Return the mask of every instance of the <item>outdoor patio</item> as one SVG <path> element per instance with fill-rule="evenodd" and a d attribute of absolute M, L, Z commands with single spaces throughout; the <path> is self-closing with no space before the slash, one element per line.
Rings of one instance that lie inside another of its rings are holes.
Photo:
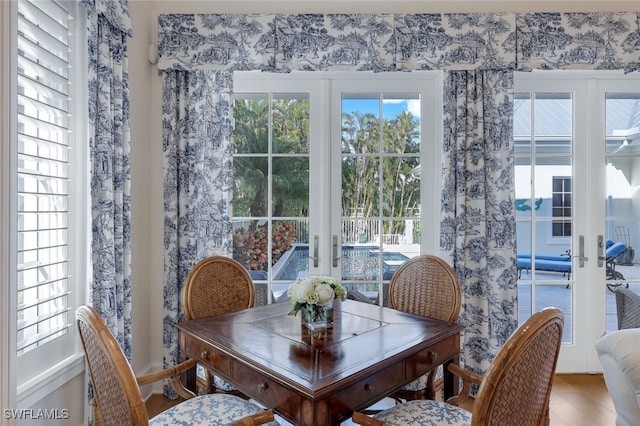
<path fill-rule="evenodd" d="M 567 287 L 567 278 L 560 273 L 545 273 L 537 272 L 536 277 L 537 282 L 543 280 L 545 284 L 537 284 L 535 288 L 535 307 L 536 311 L 548 306 L 555 306 L 561 309 L 565 314 L 565 331 L 563 341 L 570 342 L 573 323 L 572 289 Z M 529 276 L 524 272 L 518 286 L 518 315 L 520 324 L 531 315 L 531 305 L 532 295 L 531 286 L 527 281 Z M 617 321 L 615 297 L 614 293 L 608 290 L 604 282 L 601 289 L 606 293 L 606 332 L 617 330 Z M 615 270 L 622 273 L 631 290 L 640 293 L 640 267 L 635 265 L 629 266 L 617 265 Z M 579 283 L 573 283 L 572 286 L 579 286 Z"/>

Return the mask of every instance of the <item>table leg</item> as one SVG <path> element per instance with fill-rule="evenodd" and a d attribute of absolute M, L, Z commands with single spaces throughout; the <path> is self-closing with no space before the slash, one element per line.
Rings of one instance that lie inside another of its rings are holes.
<path fill-rule="evenodd" d="M 184 384 L 185 388 L 193 392 L 198 396 L 197 381 L 197 375 L 196 371 L 198 366 L 196 366 L 184 372 L 181 376 L 181 380 Z M 181 351 L 182 352 L 180 356 L 181 361 L 186 361 L 187 357 L 185 354 L 186 343 L 186 339 L 184 333 L 180 333 L 179 339 L 179 343 Z"/>
<path fill-rule="evenodd" d="M 196 371 L 197 367 L 195 367 L 188 370 L 184 373 L 185 387 L 188 389 L 192 391 L 197 395 L 198 391 L 196 383 Z"/>
<path fill-rule="evenodd" d="M 453 364 L 457 365 L 459 361 L 459 357 L 457 356 L 443 363 L 443 390 L 444 394 L 443 396 L 445 401 L 449 398 L 458 394 L 459 392 L 459 379 L 452 373 L 448 369 L 448 365 Z"/>

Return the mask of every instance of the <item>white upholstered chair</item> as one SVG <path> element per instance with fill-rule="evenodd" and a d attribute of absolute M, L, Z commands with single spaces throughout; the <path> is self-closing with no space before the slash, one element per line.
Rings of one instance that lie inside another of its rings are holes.
<path fill-rule="evenodd" d="M 616 426 L 638 426 L 640 422 L 640 328 L 632 328 L 612 332 L 605 335 L 596 342 L 596 347 L 601 363 L 605 381 L 616 411 Z"/>

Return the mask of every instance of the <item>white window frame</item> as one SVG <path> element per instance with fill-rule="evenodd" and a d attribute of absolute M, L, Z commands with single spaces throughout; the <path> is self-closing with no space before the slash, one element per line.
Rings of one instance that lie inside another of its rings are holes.
<path fill-rule="evenodd" d="M 10 121 L 10 110 L 13 109 L 9 101 L 11 89 L 15 87 L 15 79 L 11 71 L 11 64 L 15 63 L 15 54 L 11 48 L 13 36 L 16 32 L 14 26 L 15 20 L 12 20 L 12 2 L 0 2 L 0 56 L 0 97 L 3 101 L 0 111 L 0 140 L 4 142 L 0 146 L 0 154 L 2 175 L 0 179 L 2 183 L 0 218 L 0 282 L 9 284 L 9 216 L 8 212 L 9 188 L 8 172 L 9 162 L 9 137 L 14 127 Z M 3 349 L 0 353 L 0 369 L 3 373 L 0 377 L 0 407 L 15 407 L 15 353 Z M 0 318 L 0 339 L 3 347 L 15 347 L 15 333 L 10 332 L 15 329 L 15 316 L 2 314 Z M 10 297 L 11 290 L 9 285 L 0 285 L 0 312 L 10 312 L 14 299 Z"/>
<path fill-rule="evenodd" d="M 419 86 L 423 95 L 421 99 L 421 110 L 427 113 L 421 120 L 421 149 L 419 155 L 421 165 L 428 165 L 433 158 L 440 165 L 442 132 L 442 85 L 444 73 L 435 71 L 419 72 L 402 74 L 396 73 L 341 72 L 296 72 L 288 74 L 273 74 L 256 71 L 234 72 L 234 94 L 240 96 L 273 93 L 311 92 L 311 88 L 320 92 L 311 96 L 310 110 L 314 110 L 316 96 L 321 106 L 332 102 L 331 88 L 338 84 L 350 87 L 350 84 L 375 82 L 365 90 L 374 92 L 380 84 L 399 81 L 403 84 L 414 85 L 414 89 L 393 89 L 399 92 L 410 92 Z M 422 238 L 420 244 L 420 253 L 440 255 L 439 245 L 440 207 L 439 203 L 429 203 L 427 194 L 434 187 L 439 201 L 440 193 L 440 167 L 422 167 L 421 192 L 422 198 L 420 220 L 423 234 L 434 238 Z M 332 267 L 327 260 L 332 257 L 331 235 L 340 235 L 341 216 L 339 207 L 333 212 L 338 215 L 333 217 L 320 210 L 310 208 L 308 220 L 318 228 L 309 230 L 310 235 L 321 235 L 318 244 L 318 252 L 323 260 L 317 268 L 310 263 L 309 274 L 332 274 L 338 278 L 340 266 Z M 331 202 L 333 206 L 341 206 L 340 200 L 341 188 L 331 188 L 329 179 L 325 182 L 321 179 L 311 179 L 309 188 L 310 194 Z M 323 124 L 316 120 L 311 120 L 310 135 L 311 140 L 329 141 L 333 134 L 340 136 L 340 122 L 334 123 L 335 129 L 331 129 L 330 115 Z M 314 164 L 330 165 L 329 172 L 341 169 L 340 155 L 332 155 L 329 149 L 319 153 L 317 149 L 320 144 L 311 142 L 309 155 Z M 332 106 L 334 110 L 339 111 L 340 107 Z M 299 85 L 309 88 L 299 89 Z"/>
<path fill-rule="evenodd" d="M 2 371 L 10 374 L 2 374 L 2 406 L 23 408 L 30 407 L 84 371 L 84 359 L 75 326 L 75 308 L 85 302 L 88 279 L 89 251 L 89 194 L 87 128 L 87 75 L 86 18 L 83 10 L 76 1 L 60 0 L 59 3 L 67 3 L 73 12 L 73 32 L 70 46 L 73 53 L 71 61 L 73 70 L 70 113 L 73 149 L 69 158 L 71 165 L 70 175 L 73 183 L 69 207 L 73 212 L 69 219 L 69 257 L 72 261 L 69 284 L 69 288 L 72 292 L 68 299 L 68 321 L 71 325 L 68 329 L 65 347 L 56 348 L 56 341 L 45 344 L 21 356 L 17 357 L 17 269 L 17 207 L 16 203 L 17 185 L 17 55 L 16 50 L 18 35 L 17 1 L 3 3 L 3 26 L 10 29 L 3 33 L 3 46 L 10 54 L 2 57 L 10 59 L 2 64 L 3 80 L 3 99 L 8 99 L 2 113 L 4 142 L 2 148 L 3 191 L 2 250 L 7 252 L 2 258 L 3 282 L 7 282 L 6 291 L 0 295 L 4 316 L 1 329 L 3 341 L 9 344 L 3 348 Z"/>
<path fill-rule="evenodd" d="M 562 235 L 556 235 L 554 232 L 554 227 L 555 223 L 562 223 L 564 226 L 565 217 L 573 217 L 573 214 L 568 215 L 568 216 L 564 214 L 566 212 L 567 208 L 572 209 L 573 206 L 567 207 L 565 203 L 565 195 L 569 194 L 573 199 L 573 180 L 571 176 L 558 175 L 554 175 L 552 178 L 552 185 L 554 185 L 556 180 L 562 180 L 563 187 L 561 192 L 556 192 L 553 186 L 551 192 L 552 196 L 552 212 L 551 216 L 553 217 L 551 227 L 551 238 L 563 238 L 567 239 L 571 238 L 573 230 L 568 234 L 562 231 Z M 561 204 L 557 206 L 554 203 L 554 195 L 562 193 L 563 199 Z M 572 187 L 572 191 L 565 191 L 565 183 L 568 179 Z M 561 216 L 554 216 L 554 209 L 562 209 L 563 215 Z"/>

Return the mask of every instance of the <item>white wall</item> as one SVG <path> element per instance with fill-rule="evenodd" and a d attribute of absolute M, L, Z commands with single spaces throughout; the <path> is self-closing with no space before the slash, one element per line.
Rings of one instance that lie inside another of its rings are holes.
<path fill-rule="evenodd" d="M 162 307 L 163 240 L 162 235 L 163 206 L 162 199 L 162 147 L 160 131 L 160 122 L 159 97 L 152 95 L 151 83 L 157 72 L 148 59 L 149 41 L 156 27 L 154 21 L 155 14 L 149 13 L 153 7 L 146 2 L 132 2 L 130 9 L 134 34 L 129 44 L 131 111 L 132 235 L 132 293 L 133 307 L 132 311 L 133 331 L 133 369 L 137 372 L 147 372 L 151 367 L 151 363 L 155 362 L 161 368 L 161 334 L 150 332 L 152 312 L 156 313 L 154 324 L 161 322 L 159 315 Z M 151 343 L 160 340 L 160 345 Z"/>

